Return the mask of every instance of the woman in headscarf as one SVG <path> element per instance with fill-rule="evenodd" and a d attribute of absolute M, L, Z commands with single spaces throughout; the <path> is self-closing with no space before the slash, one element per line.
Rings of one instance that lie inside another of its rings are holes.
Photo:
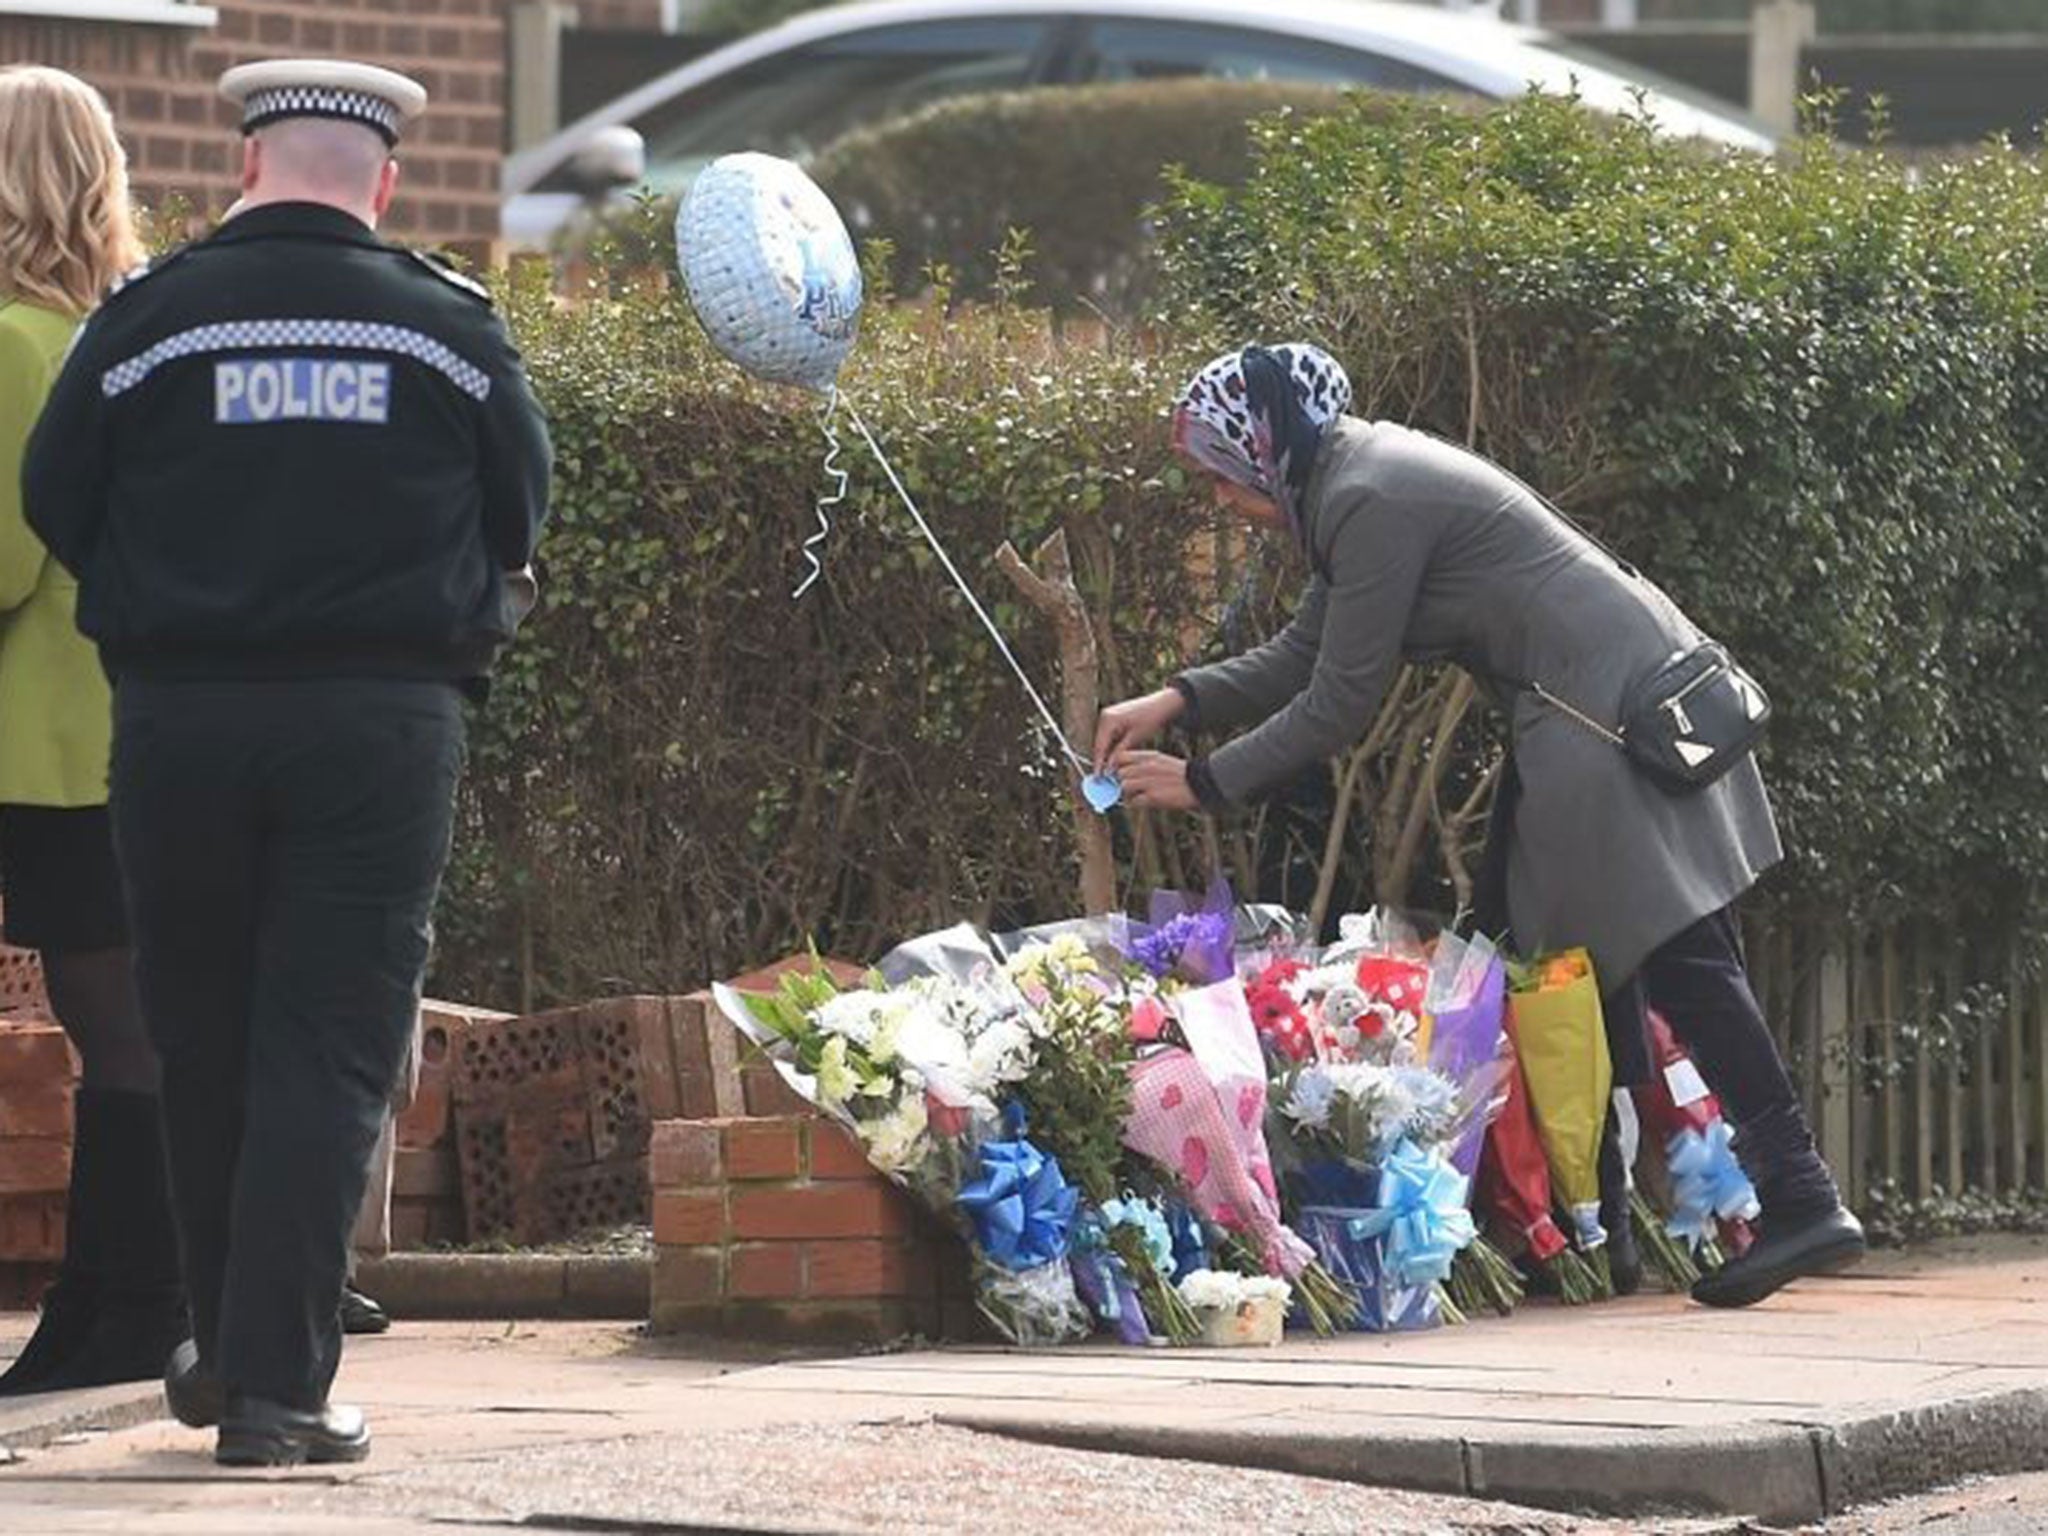
<path fill-rule="evenodd" d="M 1118 772 L 1130 805 L 1221 811 L 1252 800 L 1352 745 L 1369 727 L 1402 661 L 1451 661 L 1467 669 L 1508 717 L 1513 751 L 1488 847 L 1513 941 L 1527 954 L 1579 944 L 1591 950 L 1605 993 L 1618 1084 L 1648 1080 L 1645 1005 L 1666 1015 L 1738 1129 L 1736 1148 L 1763 1204 L 1760 1239 L 1748 1253 L 1696 1285 L 1694 1298 L 1711 1305 L 1749 1306 L 1797 1277 L 1843 1268 L 1863 1255 L 1863 1232 L 1841 1203 L 1746 977 L 1731 905 L 1782 853 L 1757 766 L 1747 755 L 1707 787 L 1676 793 L 1651 779 L 1619 748 L 1538 695 L 1531 682 L 1595 720 L 1617 721 L 1628 688 L 1700 636 L 1666 596 L 1610 557 L 1513 476 L 1477 455 L 1404 426 L 1350 417 L 1350 384 L 1333 357 L 1296 343 L 1227 353 L 1200 370 L 1174 410 L 1174 445 L 1231 513 L 1292 537 L 1313 574 L 1294 620 L 1272 641 L 1244 655 L 1182 673 L 1159 691 L 1105 709 L 1094 742 L 1098 766 Z M 1146 747 L 1173 724 L 1235 738 L 1191 762 Z"/>

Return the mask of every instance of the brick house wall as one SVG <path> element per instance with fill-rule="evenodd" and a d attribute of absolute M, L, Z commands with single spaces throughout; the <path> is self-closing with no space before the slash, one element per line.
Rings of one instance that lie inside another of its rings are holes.
<path fill-rule="evenodd" d="M 340 56 L 393 67 L 420 80 L 430 93 L 429 107 L 400 148 L 402 183 L 383 231 L 403 241 L 456 248 L 474 257 L 484 255 L 500 231 L 499 182 L 505 136 L 507 0 L 216 0 L 212 27 L 81 16 L 15 14 L 0 0 L 0 63 L 44 63 L 68 70 L 91 82 L 106 95 L 128 147 L 137 200 L 154 209 L 174 200 L 202 219 L 218 213 L 236 196 L 240 157 L 234 109 L 215 94 L 218 75 L 233 64 L 271 57 Z M 173 12 L 174 7 L 137 5 L 137 14 Z M 118 3 L 96 7 L 117 14 Z"/>
<path fill-rule="evenodd" d="M 576 26 L 588 30 L 655 32 L 663 30 L 666 10 L 662 0 L 575 0 Z"/>

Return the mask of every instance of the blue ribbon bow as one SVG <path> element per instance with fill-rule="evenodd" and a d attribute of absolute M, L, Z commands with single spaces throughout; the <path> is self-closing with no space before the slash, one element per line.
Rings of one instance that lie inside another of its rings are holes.
<path fill-rule="evenodd" d="M 1384 1268 L 1399 1284 L 1414 1287 L 1447 1279 L 1456 1254 L 1473 1240 L 1477 1231 L 1467 1207 L 1468 1179 L 1451 1167 L 1439 1151 L 1425 1151 L 1403 1138 L 1382 1165 L 1377 1208 L 1349 1221 L 1350 1236 L 1361 1239 L 1384 1235 Z"/>
<path fill-rule="evenodd" d="M 1029 1270 L 1057 1260 L 1066 1255 L 1080 1193 L 1067 1183 L 1057 1162 L 1026 1139 L 984 1143 L 979 1150 L 980 1168 L 977 1178 L 961 1188 L 956 1199 L 970 1217 L 978 1244 L 991 1261 L 1010 1271 Z"/>
<path fill-rule="evenodd" d="M 1705 1134 L 1689 1128 L 1674 1135 L 1667 1144 L 1667 1166 L 1671 1177 L 1673 1211 L 1666 1224 L 1668 1233 L 1698 1247 L 1713 1237 L 1716 1219 L 1745 1219 L 1756 1216 L 1760 1208 L 1754 1189 L 1732 1151 L 1732 1131 L 1725 1120 L 1714 1120 Z"/>

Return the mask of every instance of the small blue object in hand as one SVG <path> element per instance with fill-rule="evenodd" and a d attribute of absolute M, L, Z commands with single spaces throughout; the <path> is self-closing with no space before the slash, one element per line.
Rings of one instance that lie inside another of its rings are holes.
<path fill-rule="evenodd" d="M 1121 781 L 1114 772 L 1099 772 L 1086 775 L 1082 781 L 1082 791 L 1089 805 L 1099 814 L 1105 814 L 1121 802 L 1122 790 Z"/>

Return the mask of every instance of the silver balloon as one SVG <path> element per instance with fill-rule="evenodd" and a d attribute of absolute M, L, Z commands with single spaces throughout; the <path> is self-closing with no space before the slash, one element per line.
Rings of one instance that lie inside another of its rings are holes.
<path fill-rule="evenodd" d="M 796 164 L 773 156 L 749 152 L 720 157 L 700 173 L 676 215 L 677 260 L 691 302 L 711 341 L 730 359 L 759 378 L 828 393 L 855 338 L 862 301 L 862 281 L 853 242 L 831 201 Z"/>

